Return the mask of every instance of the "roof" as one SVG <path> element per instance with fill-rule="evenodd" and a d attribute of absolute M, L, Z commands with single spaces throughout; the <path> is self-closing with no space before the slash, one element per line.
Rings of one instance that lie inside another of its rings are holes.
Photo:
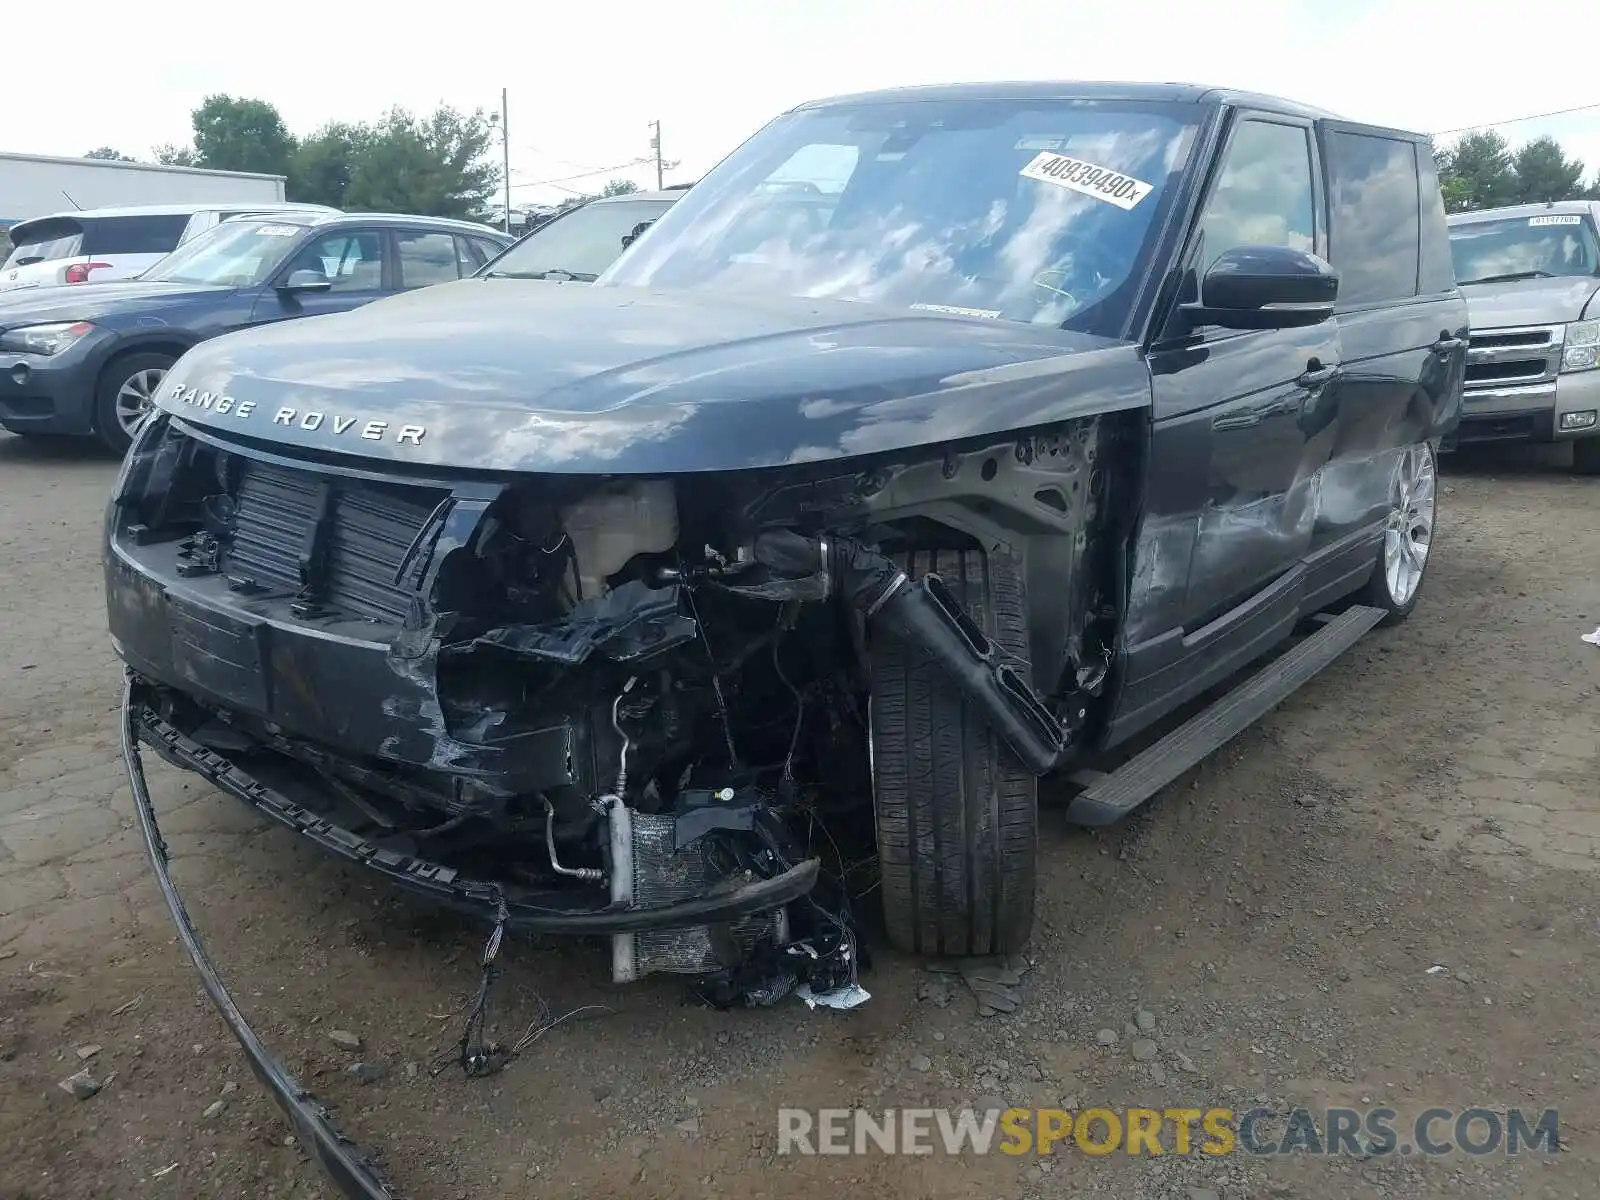
<path fill-rule="evenodd" d="M 363 224 L 423 226 L 430 226 L 449 231 L 492 235 L 503 238 L 508 236 L 502 231 L 480 223 L 448 218 L 409 214 L 331 211 L 325 214 L 314 214 L 314 223 L 323 224 L 345 221 L 358 221 Z"/>
<path fill-rule="evenodd" d="M 1471 224 L 1484 221 L 1554 214 L 1592 214 L 1596 207 L 1595 202 L 1586 200 L 1568 200 L 1525 204 L 1451 214 L 1446 218 L 1449 225 Z"/>
<path fill-rule="evenodd" d="M 326 206 L 275 201 L 255 203 L 246 201 L 236 202 L 203 201 L 129 206 L 113 206 L 59 211 L 16 222 L 14 227 L 61 219 L 115 218 L 157 215 L 192 215 L 199 212 L 237 209 L 251 212 L 316 211 L 337 212 Z"/>
<path fill-rule="evenodd" d="M 7 152 L 0 152 L 0 161 L 25 162 L 78 166 L 96 169 L 112 169 L 245 179 L 284 181 L 286 176 L 243 172 L 225 171 L 206 168 L 76 157 L 53 156 Z"/>
<path fill-rule="evenodd" d="M 589 203 L 595 204 L 625 201 L 647 201 L 672 203 L 683 197 L 686 188 L 671 188 L 658 191 L 641 191 L 598 197 Z"/>
<path fill-rule="evenodd" d="M 1064 81 L 1002 82 L 998 81 L 914 86 L 842 95 L 798 105 L 797 110 L 824 108 L 838 105 L 922 101 L 1033 100 L 1074 100 L 1163 102 L 1215 106 L 1250 107 L 1313 119 L 1342 120 L 1334 113 L 1278 97 L 1193 83 L 1109 82 Z"/>

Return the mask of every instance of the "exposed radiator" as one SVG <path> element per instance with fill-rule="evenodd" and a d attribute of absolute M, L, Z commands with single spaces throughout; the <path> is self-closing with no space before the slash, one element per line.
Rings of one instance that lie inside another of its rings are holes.
<path fill-rule="evenodd" d="M 221 565 L 228 577 L 268 591 L 300 596 L 329 611 L 385 623 L 401 622 L 412 598 L 409 588 L 396 582 L 405 555 L 444 495 L 428 489 L 393 487 L 252 461 L 244 464 L 236 493 L 232 535 Z M 302 562 L 320 563 L 308 586 L 302 572 Z M 327 505 L 320 543 L 316 529 Z"/>
<path fill-rule="evenodd" d="M 701 842 L 674 851 L 675 817 L 630 812 L 632 851 L 632 905 L 639 908 L 657 907 L 703 896 L 718 879 L 707 865 Z M 626 983 L 657 972 L 703 974 L 736 964 L 720 956 L 710 928 L 704 927 L 615 935 L 613 942 L 613 981 Z M 726 927 L 726 934 L 741 952 L 764 942 L 782 943 L 787 937 L 786 915 L 782 909 L 745 918 Z"/>

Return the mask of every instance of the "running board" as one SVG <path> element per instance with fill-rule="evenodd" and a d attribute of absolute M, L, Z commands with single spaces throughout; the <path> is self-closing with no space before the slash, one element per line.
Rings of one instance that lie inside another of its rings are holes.
<path fill-rule="evenodd" d="M 1352 646 L 1387 614 L 1381 609 L 1357 605 L 1323 623 L 1320 628 L 1198 714 L 1109 774 L 1075 773 L 1075 779 L 1086 785 L 1067 807 L 1067 820 L 1086 826 L 1104 826 L 1116 822 L 1265 715 Z"/>

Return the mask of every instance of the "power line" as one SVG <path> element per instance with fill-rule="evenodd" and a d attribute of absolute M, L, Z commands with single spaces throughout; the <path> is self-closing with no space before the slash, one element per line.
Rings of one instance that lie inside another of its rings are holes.
<path fill-rule="evenodd" d="M 1568 108 L 1492 122 L 1483 122 L 1468 126 L 1437 131 L 1432 136 L 1439 137 L 1451 134 L 1471 132 L 1480 129 L 1544 119 L 1600 109 L 1600 103 L 1592 103 Z"/>
<path fill-rule="evenodd" d="M 567 176 L 528 182 L 520 185 L 526 187 L 551 185 L 558 186 L 563 183 L 578 181 L 613 172 L 625 170 L 647 164 L 652 160 L 645 158 L 637 158 L 624 163 Z"/>
<path fill-rule="evenodd" d="M 522 147 L 527 151 L 548 159 L 556 163 L 580 170 L 592 170 L 591 164 L 569 160 L 553 154 L 538 147 L 530 145 Z"/>

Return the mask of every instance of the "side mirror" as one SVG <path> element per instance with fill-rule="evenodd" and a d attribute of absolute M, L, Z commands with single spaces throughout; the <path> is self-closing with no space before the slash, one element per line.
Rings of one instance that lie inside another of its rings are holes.
<path fill-rule="evenodd" d="M 291 272 L 287 278 L 279 284 L 277 291 L 288 293 L 323 292 L 331 290 L 332 281 L 320 272 L 309 269 L 299 269 Z"/>
<path fill-rule="evenodd" d="M 655 220 L 646 220 L 635 225 L 630 233 L 623 236 L 621 240 L 622 249 L 626 249 L 647 229 L 653 224 Z"/>
<path fill-rule="evenodd" d="M 1309 327 L 1330 319 L 1338 294 L 1339 273 L 1326 261 L 1311 252 L 1268 245 L 1244 245 L 1227 250 L 1212 263 L 1201 282 L 1199 302 L 1181 306 L 1193 325 L 1214 324 L 1233 329 L 1269 329 Z"/>

